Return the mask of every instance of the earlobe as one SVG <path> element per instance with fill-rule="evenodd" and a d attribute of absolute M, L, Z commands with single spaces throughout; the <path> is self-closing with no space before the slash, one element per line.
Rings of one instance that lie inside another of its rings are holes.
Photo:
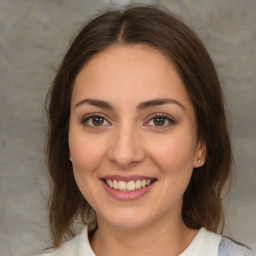
<path fill-rule="evenodd" d="M 203 140 L 199 140 L 197 144 L 195 153 L 194 162 L 194 168 L 198 168 L 204 165 L 206 158 L 206 153 L 207 151 L 206 146 L 206 142 Z"/>

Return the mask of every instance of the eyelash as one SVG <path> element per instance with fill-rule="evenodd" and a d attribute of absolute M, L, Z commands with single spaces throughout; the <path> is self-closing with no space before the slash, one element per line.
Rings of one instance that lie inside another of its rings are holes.
<path fill-rule="evenodd" d="M 86 126 L 88 127 L 95 128 L 103 126 L 107 126 L 105 125 L 98 125 L 100 126 L 89 124 L 88 122 L 94 118 L 99 118 L 103 120 L 104 123 L 105 121 L 109 123 L 110 124 L 109 120 L 108 122 L 107 120 L 103 115 L 96 113 L 95 114 L 91 114 L 82 118 L 81 123 Z"/>
<path fill-rule="evenodd" d="M 167 115 L 162 113 L 155 113 L 157 114 L 152 114 L 148 119 L 148 121 L 143 125 L 150 126 L 151 126 L 157 129 L 163 129 L 172 125 L 176 123 L 176 121 L 174 119 Z M 155 118 L 156 119 L 159 118 L 164 119 L 164 125 L 156 126 L 158 125 L 147 125 L 148 123 L 152 121 L 153 123 Z M 166 120 L 169 123 L 167 124 L 166 125 Z"/>
<path fill-rule="evenodd" d="M 155 113 L 157 114 L 153 114 L 148 117 L 148 121 L 143 125 L 147 126 L 151 126 L 157 129 L 162 129 L 170 126 L 171 125 L 176 123 L 176 121 L 172 118 L 165 114 L 161 113 Z M 91 114 L 82 118 L 81 123 L 86 126 L 91 128 L 95 128 L 104 126 L 108 126 L 112 124 L 102 115 L 98 113 L 94 113 L 96 114 Z M 154 122 L 154 119 L 158 119 L 156 118 L 160 118 L 164 120 L 164 124 L 159 126 L 155 125 L 149 125 L 150 121 Z M 103 123 L 102 125 L 97 125 L 89 124 L 89 121 L 93 119 L 94 118 L 98 118 L 102 119 Z M 108 125 L 104 125 L 104 122 L 110 123 Z M 166 122 L 167 120 L 168 124 L 166 126 Z"/>

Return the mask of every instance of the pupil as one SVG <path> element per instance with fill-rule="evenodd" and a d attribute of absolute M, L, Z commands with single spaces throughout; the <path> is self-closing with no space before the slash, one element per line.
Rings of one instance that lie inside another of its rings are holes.
<path fill-rule="evenodd" d="M 158 117 L 154 119 L 154 124 L 157 126 L 163 126 L 165 123 L 165 119 L 166 118 Z"/>
<path fill-rule="evenodd" d="M 92 121 L 93 123 L 93 125 L 98 126 L 102 125 L 103 123 L 103 118 L 99 117 L 94 117 Z"/>

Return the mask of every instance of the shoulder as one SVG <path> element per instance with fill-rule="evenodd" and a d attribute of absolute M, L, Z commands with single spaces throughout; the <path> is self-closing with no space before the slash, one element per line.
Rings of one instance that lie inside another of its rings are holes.
<path fill-rule="evenodd" d="M 95 256 L 95 255 L 91 247 L 89 242 L 88 235 L 87 227 L 84 227 L 84 228 L 80 234 L 76 236 L 72 239 L 64 243 L 58 248 L 46 253 L 37 256 L 73 256 L 82 255 L 91 256 Z"/>
<path fill-rule="evenodd" d="M 62 244 L 59 248 L 53 249 L 50 251 L 46 253 L 38 255 L 36 256 L 77 256 L 77 251 L 78 243 L 80 235 L 78 235 L 76 236 L 70 240 Z"/>
<path fill-rule="evenodd" d="M 252 251 L 245 246 L 240 245 L 236 243 L 230 239 L 223 237 L 219 245 L 218 254 L 218 256 L 256 256 Z"/>

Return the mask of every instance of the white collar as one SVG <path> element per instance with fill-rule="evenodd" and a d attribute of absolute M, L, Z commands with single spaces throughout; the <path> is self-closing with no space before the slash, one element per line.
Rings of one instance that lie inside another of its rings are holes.
<path fill-rule="evenodd" d="M 217 256 L 218 254 L 218 248 L 222 238 L 222 236 L 209 231 L 204 228 L 201 228 L 195 237 L 183 253 L 182 253 L 178 256 L 193 256 L 191 255 L 203 256 L 207 255 L 208 256 Z"/>
<path fill-rule="evenodd" d="M 190 244 L 185 250 L 184 252 L 179 255 L 180 256 L 190 256 L 195 255 L 199 256 L 202 255 L 213 256 L 217 256 L 218 254 L 218 248 L 219 244 L 221 241 L 222 237 L 219 235 L 208 231 L 204 228 L 201 228 L 195 237 Z M 77 255 L 80 256 L 96 256 L 91 247 L 89 242 L 88 235 L 88 231 L 86 226 L 82 231 L 79 238 L 77 246 Z"/>
<path fill-rule="evenodd" d="M 91 247 L 89 242 L 87 226 L 85 227 L 84 227 L 80 235 L 79 242 L 78 240 L 77 256 L 96 256 Z"/>

